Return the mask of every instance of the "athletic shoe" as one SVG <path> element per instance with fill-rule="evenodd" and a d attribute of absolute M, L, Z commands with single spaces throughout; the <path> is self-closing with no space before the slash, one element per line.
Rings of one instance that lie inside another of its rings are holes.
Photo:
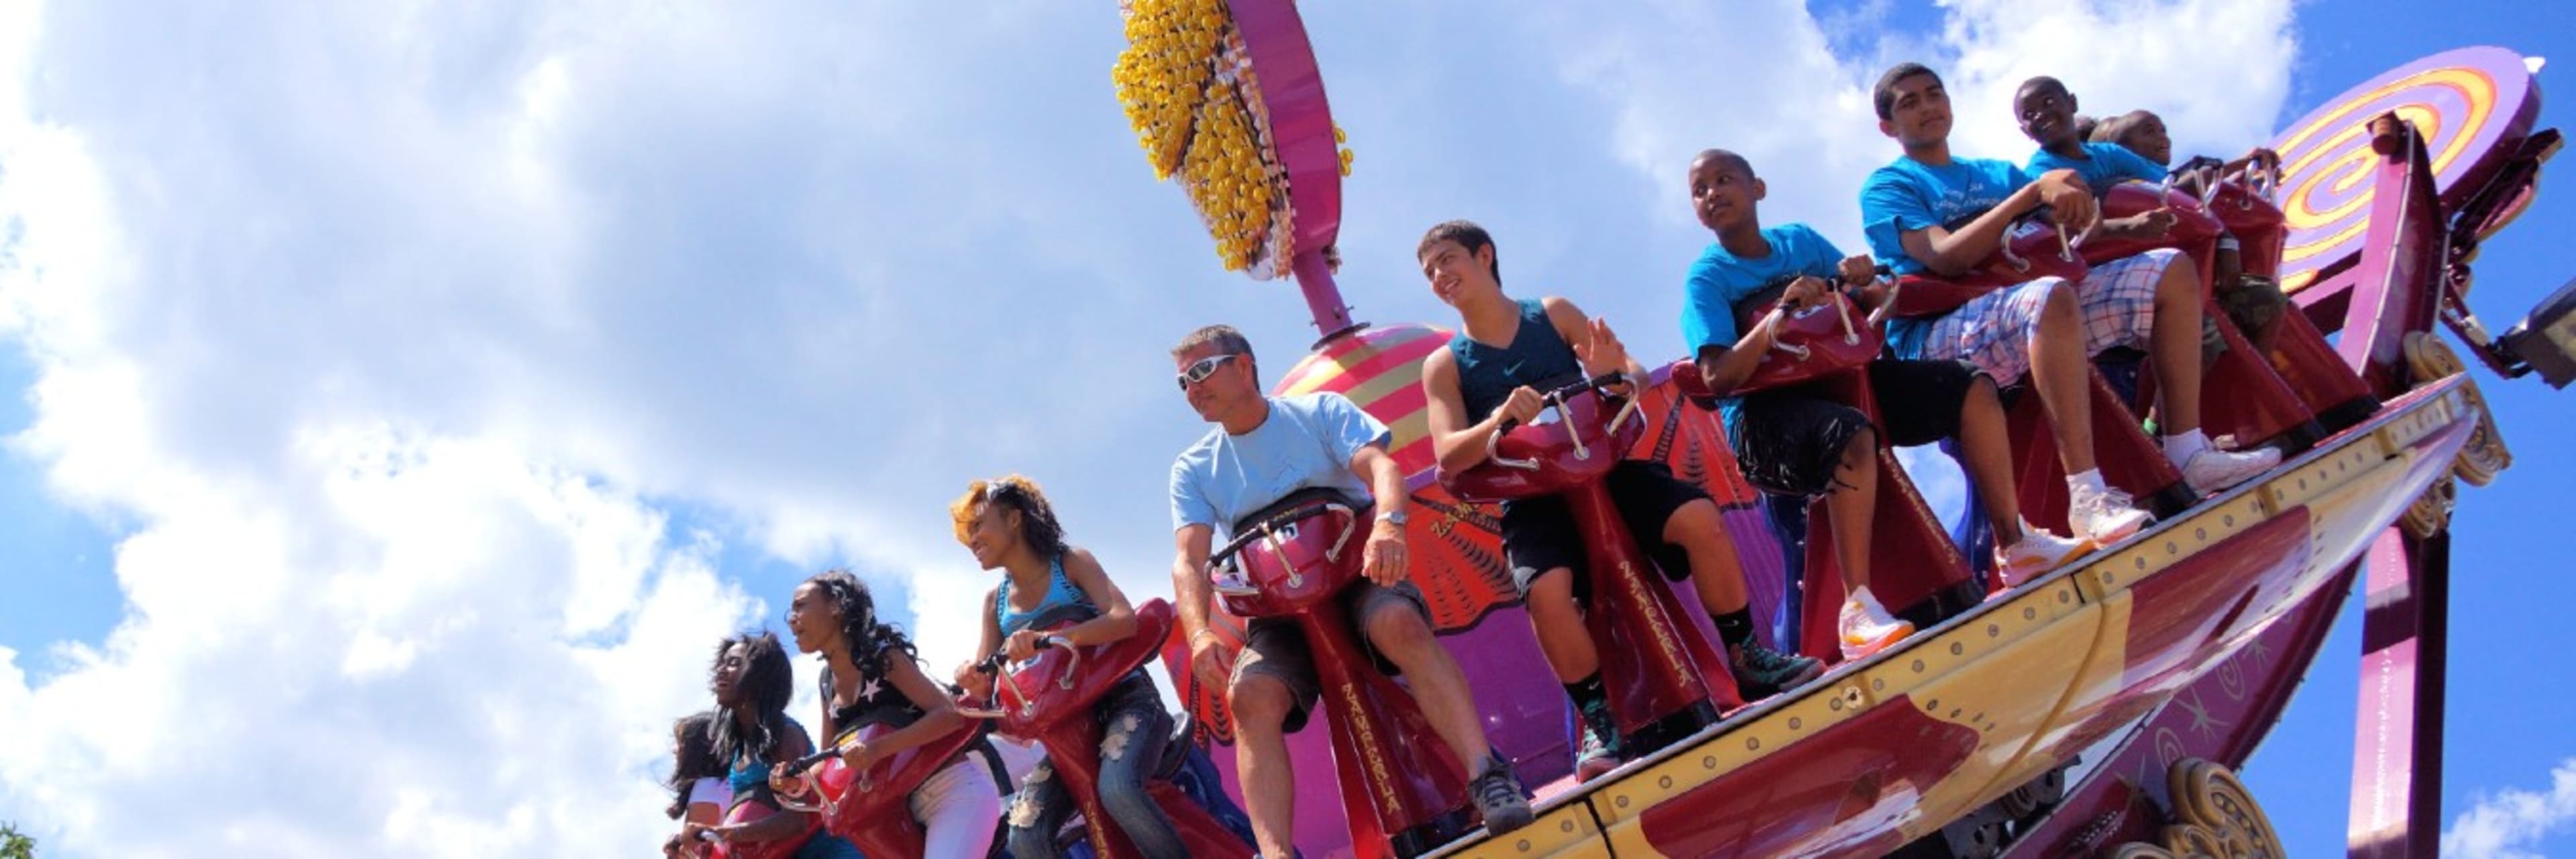
<path fill-rule="evenodd" d="M 2099 493 L 2082 487 L 2070 487 L 2070 506 L 2068 517 L 2071 532 L 2099 547 L 2109 547 L 2136 533 L 2153 519 L 2146 511 L 2137 508 L 2129 496 L 2115 489 L 2107 489 Z"/>
<path fill-rule="evenodd" d="M 1915 627 L 1909 622 L 1892 617 L 1877 607 L 1852 599 L 1845 602 L 1839 617 L 1840 649 L 1845 661 L 1866 658 L 1913 634 Z"/>
<path fill-rule="evenodd" d="M 1576 759 L 1575 770 L 1578 781 L 1588 781 L 1611 771 L 1623 762 L 1621 744 L 1614 717 L 1604 699 L 1581 711 L 1582 726 L 1579 752 Z"/>
<path fill-rule="evenodd" d="M 1781 652 L 1751 641 L 1729 648 L 1730 670 L 1742 699 L 1747 702 L 1760 700 L 1810 681 L 1823 673 L 1824 667 L 1821 662 L 1811 657 Z"/>
<path fill-rule="evenodd" d="M 2280 451 L 2264 447 L 2240 452 L 2223 451 L 2213 447 L 2199 452 L 2181 469 L 2186 482 L 2198 493 L 2207 494 L 2224 491 L 2268 471 L 2280 462 Z"/>
<path fill-rule="evenodd" d="M 2001 577 L 2006 587 L 2017 586 L 2058 567 L 2067 561 L 2093 548 L 2089 540 L 2062 537 L 2024 523 L 2022 527 L 2023 538 L 2010 546 L 1997 549 L 1995 556 L 1995 574 Z"/>
<path fill-rule="evenodd" d="M 1506 833 L 1528 825 L 1535 817 L 1522 785 L 1506 760 L 1499 755 L 1489 752 L 1485 766 L 1470 780 L 1469 793 L 1483 818 L 1487 832 L 1493 834 Z"/>

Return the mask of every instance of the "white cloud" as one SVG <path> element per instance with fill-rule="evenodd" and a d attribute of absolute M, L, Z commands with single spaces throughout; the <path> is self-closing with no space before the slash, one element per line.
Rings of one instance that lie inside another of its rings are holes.
<path fill-rule="evenodd" d="M 2458 815 L 2442 833 L 2441 848 L 2442 855 L 2481 859 L 2535 859 L 2543 854 L 2529 850 L 2549 835 L 2565 831 L 2571 821 L 2576 821 L 2576 759 L 2562 760 L 2550 773 L 2550 787 L 2545 791 L 2508 789 L 2480 796 L 2471 809 Z"/>
<path fill-rule="evenodd" d="M 1170 454 L 1202 429 L 1168 390 L 1166 343 L 1197 324 L 1224 319 L 1248 329 L 1275 375 L 1311 337 L 1290 289 L 1221 273 L 1178 192 L 1150 182 L 1106 81 L 1120 32 L 1109 6 L 791 3 L 756 7 L 608 4 L 197 9 L 138 3 L 0 1 L 0 329 L 33 358 L 35 423 L 7 443 L 42 465 L 54 497 L 117 524 L 122 621 L 103 641 L 0 656 L 0 816 L 35 828 L 50 854 L 637 855 L 658 839 L 662 802 L 652 784 L 671 717 L 699 706 L 707 650 L 724 631 L 774 616 L 785 589 L 719 559 L 855 565 L 909 603 L 924 654 L 943 669 L 971 644 L 967 613 L 989 580 L 950 539 L 944 505 L 970 477 L 1025 471 L 1049 486 L 1074 540 L 1092 547 L 1134 594 L 1166 592 L 1163 481 Z M 1501 223 L 1515 280 L 1573 292 L 1650 350 L 1675 354 L 1668 283 L 1696 243 L 1672 174 L 1691 149 L 1718 142 L 1775 165 L 1775 211 L 1840 226 L 1862 172 L 1882 158 L 1855 61 L 1838 60 L 1797 3 L 1652 8 L 1628 19 L 1537 10 L 1528 19 L 1391 5 L 1307 7 L 1341 119 L 1361 157 L 1350 190 L 1344 288 L 1367 320 L 1443 321 L 1409 260 L 1415 227 L 1462 214 Z M 2073 84 L 2088 97 L 2155 103 L 2122 80 L 2155 80 L 2185 141 L 2267 125 L 2289 57 L 2277 3 L 2252 44 L 2255 120 L 2193 113 L 2178 94 L 2205 55 L 2177 47 Z M 1970 82 L 2022 72 L 1976 61 L 2038 33 L 1982 24 L 1952 35 Z M 2229 4 L 2148 6 L 2209 26 Z M 1969 3 L 1958 14 L 2002 20 L 2013 10 Z M 2180 42 L 2160 18 L 2141 44 Z"/>

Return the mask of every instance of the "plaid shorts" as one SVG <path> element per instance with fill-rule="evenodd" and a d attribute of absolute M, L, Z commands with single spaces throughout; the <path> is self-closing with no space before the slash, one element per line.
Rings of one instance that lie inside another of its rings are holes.
<path fill-rule="evenodd" d="M 2029 371 L 2031 346 L 2050 291 L 2064 280 L 2045 278 L 1983 295 L 1933 322 L 1925 337 L 1920 356 L 1923 360 L 1963 360 L 2001 385 L 2012 385 Z M 2086 353 L 2092 356 L 2112 347 L 2146 348 L 2152 327 L 2157 286 L 2167 268 L 2179 257 L 2176 250 L 2158 249 L 2093 267 L 2075 291 L 2084 323 Z"/>

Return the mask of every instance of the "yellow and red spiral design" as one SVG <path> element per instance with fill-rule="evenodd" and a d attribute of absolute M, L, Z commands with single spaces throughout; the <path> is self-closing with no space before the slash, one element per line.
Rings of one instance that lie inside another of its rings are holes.
<path fill-rule="evenodd" d="M 2279 201 L 2291 233 L 2281 261 L 2284 290 L 2297 291 L 2359 252 L 2367 233 L 2379 156 L 2372 150 L 2368 122 L 2390 111 L 2412 124 L 2426 141 L 2438 191 L 2447 196 L 2466 178 L 2479 175 L 2491 156 L 2503 154 L 2499 142 L 2521 137 L 2536 112 L 2536 93 L 2520 56 L 2498 48 L 2470 48 L 2429 57 L 2350 90 L 2293 125 L 2273 146 L 2283 159 L 2283 195 Z"/>

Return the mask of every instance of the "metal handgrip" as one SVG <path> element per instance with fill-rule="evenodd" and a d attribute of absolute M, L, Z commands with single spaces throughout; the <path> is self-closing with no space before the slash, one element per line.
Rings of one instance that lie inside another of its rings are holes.
<path fill-rule="evenodd" d="M 1811 351 L 1808 347 L 1784 342 L 1779 339 L 1779 328 L 1788 313 L 1785 309 L 1775 308 L 1765 324 L 1767 328 L 1773 350 L 1782 352 L 1802 361 L 1808 358 Z"/>
<path fill-rule="evenodd" d="M 1506 434 L 1518 424 L 1514 421 L 1507 419 L 1489 436 L 1486 454 L 1488 460 L 1499 466 L 1518 470 L 1531 471 L 1539 470 L 1540 465 L 1536 459 L 1514 459 L 1502 456 L 1499 451 L 1499 443 Z"/>
<path fill-rule="evenodd" d="M 2006 263 L 2017 273 L 2027 272 L 2030 267 L 2028 261 L 2017 255 L 2012 248 L 2010 233 L 1998 247 L 1999 254 Z"/>
<path fill-rule="evenodd" d="M 1285 544 L 1280 538 L 1278 529 L 1267 529 L 1262 537 L 1271 547 L 1272 552 L 1276 555 L 1284 555 Z M 1288 574 L 1287 582 L 1290 587 L 1303 587 L 1303 576 L 1294 564 L 1290 564 Z"/>

